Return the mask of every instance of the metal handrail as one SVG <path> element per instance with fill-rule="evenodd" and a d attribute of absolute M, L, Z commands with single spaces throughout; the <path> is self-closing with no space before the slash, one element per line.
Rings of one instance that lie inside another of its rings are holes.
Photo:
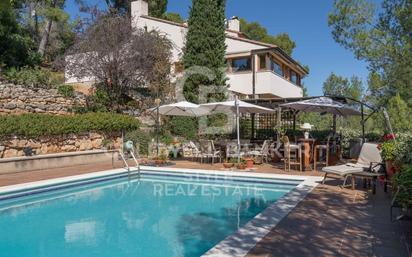
<path fill-rule="evenodd" d="M 123 161 L 126 168 L 128 172 L 128 175 L 130 175 L 130 168 L 122 152 L 121 151 L 120 149 L 119 152 L 118 150 L 120 156 Z"/>
<path fill-rule="evenodd" d="M 136 158 L 133 152 L 131 150 L 130 153 L 136 164 L 136 167 L 138 171 L 138 175 L 140 178 L 140 167 L 139 163 Z"/>
<path fill-rule="evenodd" d="M 130 167 L 127 162 L 124 155 L 120 149 L 119 152 L 118 150 L 120 156 L 123 161 L 124 165 L 128 172 L 128 176 L 130 177 L 131 173 Z M 138 173 L 138 174 L 139 179 L 141 174 L 140 171 L 140 167 L 139 163 L 136 158 L 133 152 L 130 152 L 131 155 L 136 164 L 136 166 Z"/>

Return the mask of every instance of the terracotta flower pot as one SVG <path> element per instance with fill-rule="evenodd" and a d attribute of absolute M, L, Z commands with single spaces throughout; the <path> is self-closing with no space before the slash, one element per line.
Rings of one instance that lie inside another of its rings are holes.
<path fill-rule="evenodd" d="M 232 163 L 223 163 L 224 168 L 228 169 L 233 167 L 235 165 Z"/>
<path fill-rule="evenodd" d="M 247 159 L 246 162 L 246 167 L 248 168 L 252 168 L 254 164 L 254 160 L 252 159 Z"/>
<path fill-rule="evenodd" d="M 245 169 L 246 169 L 246 164 L 241 163 L 237 165 L 237 168 L 242 170 Z"/>
<path fill-rule="evenodd" d="M 393 176 L 395 172 L 394 165 L 393 166 L 393 161 L 391 160 L 387 160 L 386 162 L 385 160 L 386 170 L 387 174 L 389 178 Z"/>

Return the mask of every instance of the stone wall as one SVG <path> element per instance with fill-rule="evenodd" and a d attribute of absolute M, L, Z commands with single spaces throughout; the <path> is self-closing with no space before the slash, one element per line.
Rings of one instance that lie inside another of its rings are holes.
<path fill-rule="evenodd" d="M 106 146 L 103 144 L 109 141 L 114 149 L 119 149 L 121 144 L 121 136 L 117 134 L 106 135 L 97 133 L 87 133 L 80 135 L 48 136 L 40 137 L 35 139 L 25 138 L 20 138 L 12 137 L 0 140 L 0 158 L 6 158 L 24 156 L 25 154 L 23 150 L 28 147 L 32 149 L 33 155 L 67 152 L 94 150 L 101 149 Z"/>
<path fill-rule="evenodd" d="M 86 106 L 86 99 L 84 94 L 76 92 L 74 97 L 66 98 L 59 94 L 56 89 L 29 88 L 24 86 L 7 83 L 0 80 L 0 114 L 38 113 L 63 114 L 68 114 L 73 107 L 78 106 Z"/>

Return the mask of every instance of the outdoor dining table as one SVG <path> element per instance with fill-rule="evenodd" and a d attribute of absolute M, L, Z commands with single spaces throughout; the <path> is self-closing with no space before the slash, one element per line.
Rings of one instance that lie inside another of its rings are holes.
<path fill-rule="evenodd" d="M 298 141 L 303 144 L 303 152 L 302 156 L 303 160 L 302 166 L 303 164 L 302 170 L 306 171 L 308 170 L 312 170 L 311 166 L 312 154 L 313 154 L 311 150 L 314 148 L 312 147 L 315 143 L 316 140 L 312 138 L 307 139 L 303 138 L 299 138 Z"/>

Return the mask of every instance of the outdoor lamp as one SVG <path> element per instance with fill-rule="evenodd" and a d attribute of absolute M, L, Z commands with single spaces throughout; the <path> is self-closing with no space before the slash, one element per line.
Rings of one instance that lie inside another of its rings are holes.
<path fill-rule="evenodd" d="M 312 128 L 314 126 L 308 123 L 305 123 L 301 125 L 301 129 L 304 130 L 304 137 L 305 139 L 309 139 L 309 132 Z"/>
<path fill-rule="evenodd" d="M 156 106 L 159 107 L 161 102 L 161 99 L 157 98 L 156 98 L 154 102 L 155 102 Z"/>

